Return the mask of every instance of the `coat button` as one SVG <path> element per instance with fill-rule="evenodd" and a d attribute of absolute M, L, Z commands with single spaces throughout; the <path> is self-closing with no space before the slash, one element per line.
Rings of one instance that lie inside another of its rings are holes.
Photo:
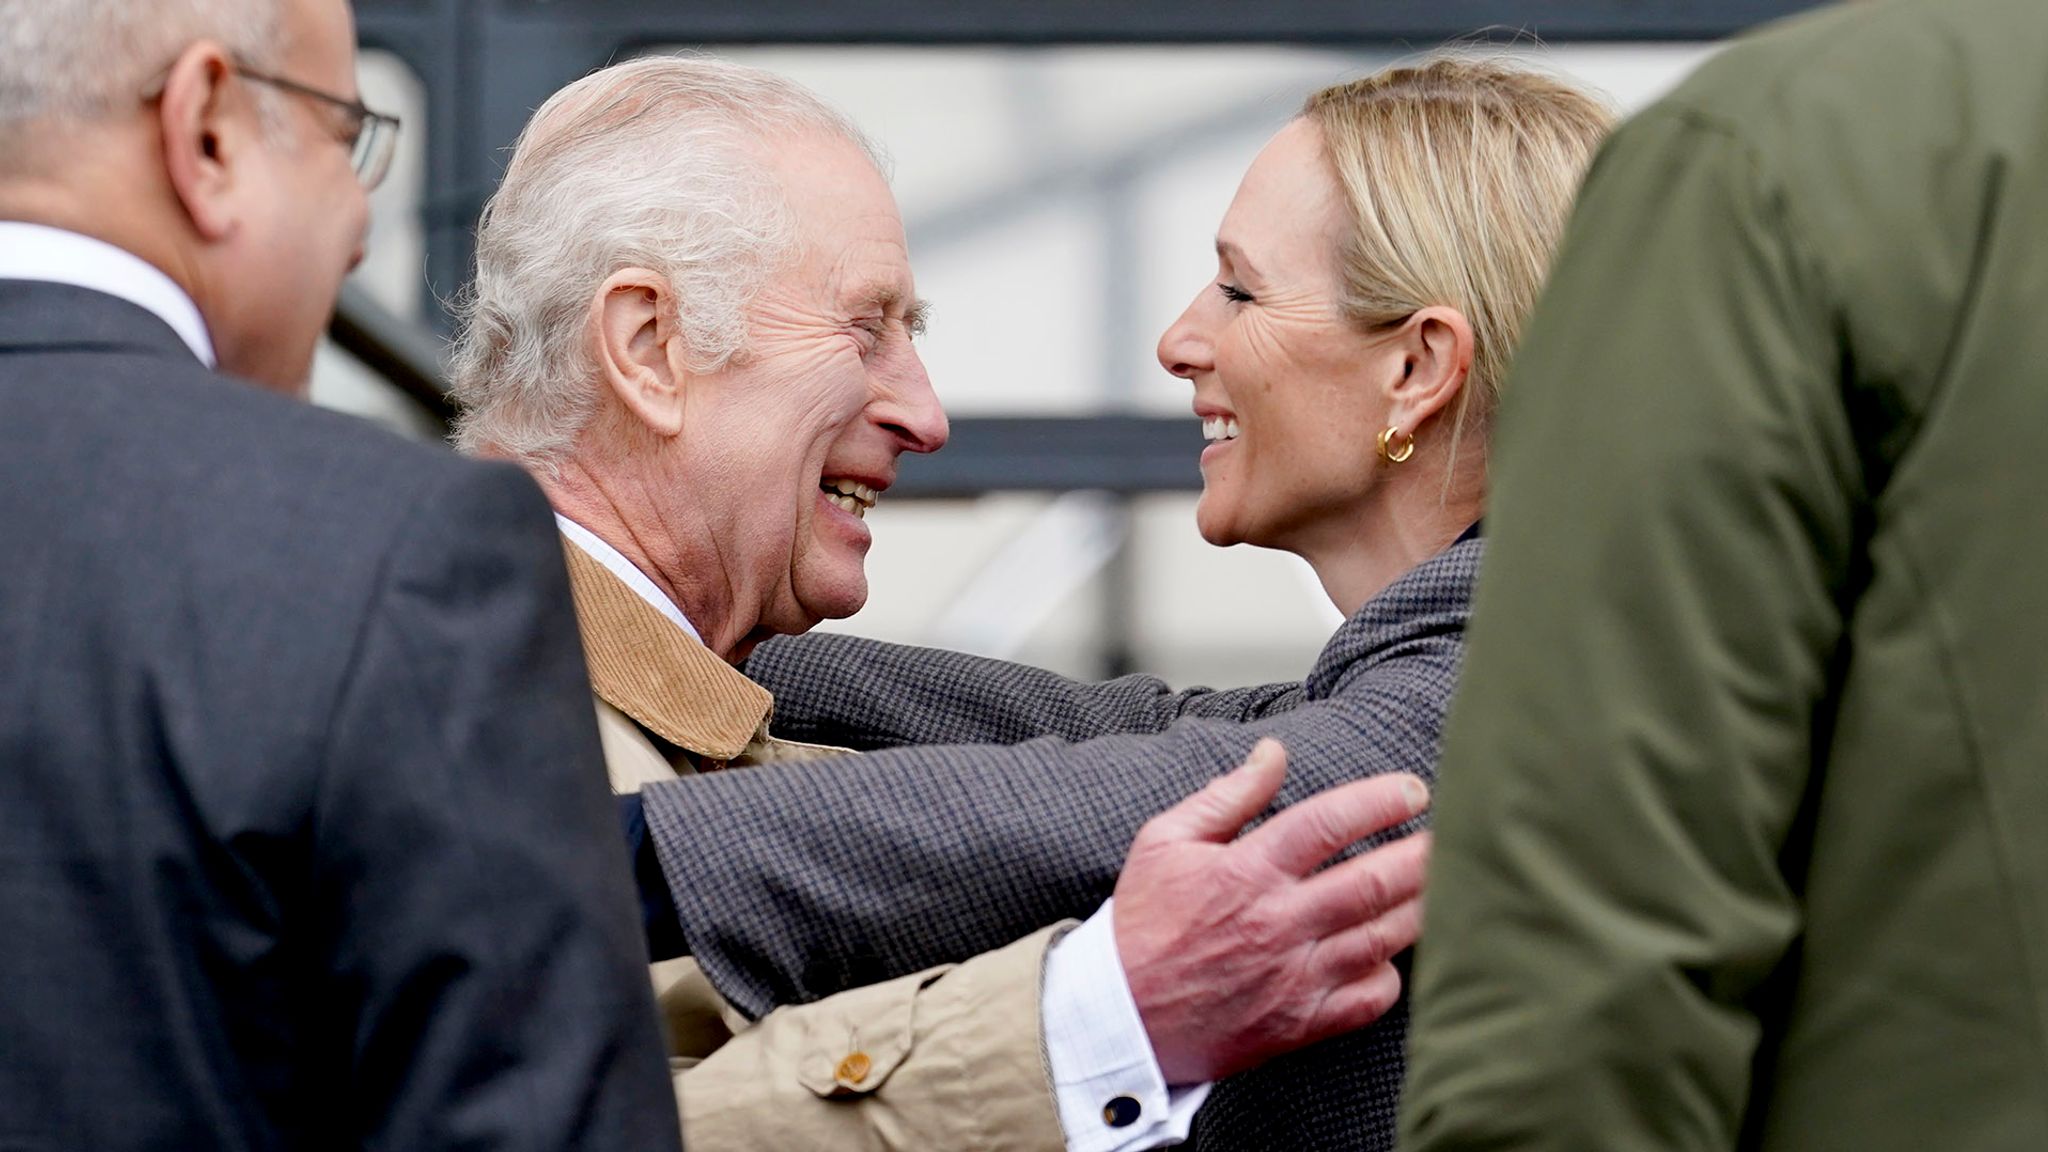
<path fill-rule="evenodd" d="M 1103 1117 L 1106 1124 L 1114 1128 L 1123 1128 L 1135 1123 L 1141 1112 L 1141 1106 L 1133 1097 L 1121 1095 L 1111 1099 L 1104 1108 Z"/>
<path fill-rule="evenodd" d="M 867 1078 L 872 1069 L 872 1059 L 864 1052 L 855 1052 L 843 1058 L 835 1070 L 835 1080 L 850 1087 L 859 1085 Z"/>

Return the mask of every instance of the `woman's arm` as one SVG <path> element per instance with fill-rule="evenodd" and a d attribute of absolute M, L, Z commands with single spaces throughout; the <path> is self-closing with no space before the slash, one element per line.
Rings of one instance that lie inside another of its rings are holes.
<path fill-rule="evenodd" d="M 1135 675 L 1099 682 L 1078 681 L 1030 666 L 939 649 L 885 643 L 846 635 L 815 634 L 767 641 L 743 665 L 744 672 L 775 695 L 774 731 L 787 738 L 867 750 L 927 744 L 1018 743 L 1047 735 L 1075 742 L 1118 733 L 1156 733 L 1181 719 L 1195 716 L 1245 722 L 1293 707 L 1302 701 L 1302 684 L 1294 682 L 1224 690 L 1198 688 L 1176 691 L 1155 676 Z"/>
<path fill-rule="evenodd" d="M 1048 737 L 1010 746 L 964 745 L 900 748 L 848 759 L 768 765 L 652 784 L 642 791 L 646 817 L 688 947 L 717 987 L 742 1011 L 755 1018 L 780 1004 L 799 1003 L 973 956 L 1056 920 L 1089 916 L 1110 894 L 1138 826 L 1238 764 L 1261 737 L 1278 738 L 1289 751 L 1289 772 L 1278 807 L 1349 780 L 1394 770 L 1432 776 L 1444 699 L 1432 680 L 1421 692 L 1376 682 L 1248 724 L 1189 717 L 1153 735 L 1116 735 L 1074 744 Z M 1455 667 L 1449 650 L 1436 663 Z"/>

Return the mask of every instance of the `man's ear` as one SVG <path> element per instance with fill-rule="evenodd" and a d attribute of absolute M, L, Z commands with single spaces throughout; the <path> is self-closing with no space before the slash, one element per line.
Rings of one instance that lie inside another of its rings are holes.
<path fill-rule="evenodd" d="M 258 145 L 262 121 L 246 88 L 234 82 L 232 59 L 219 44 L 202 40 L 191 45 L 171 64 L 157 108 L 166 170 L 173 189 L 200 236 L 209 243 L 222 240 L 234 231 L 238 214 L 234 196 L 236 178 L 249 179 L 236 168 L 245 150 Z"/>
<path fill-rule="evenodd" d="M 627 268 L 614 273 L 599 287 L 592 300 L 589 322 L 595 346 L 596 362 L 605 383 L 631 416 L 659 437 L 674 437 L 682 430 L 684 389 L 687 382 L 676 324 L 677 306 L 669 280 L 645 268 Z"/>
<path fill-rule="evenodd" d="M 1423 424 L 1452 406 L 1466 385 L 1474 355 L 1474 333 L 1468 320 L 1458 310 L 1444 306 L 1429 306 L 1417 311 L 1404 322 L 1398 337 L 1403 351 L 1401 375 L 1389 385 L 1389 423 L 1412 435 Z"/>

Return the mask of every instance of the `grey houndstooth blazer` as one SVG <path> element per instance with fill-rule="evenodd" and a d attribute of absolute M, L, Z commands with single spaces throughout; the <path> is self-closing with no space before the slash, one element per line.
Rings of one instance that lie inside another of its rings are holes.
<path fill-rule="evenodd" d="M 1454 688 L 1471 593 L 1483 546 L 1477 539 L 1457 543 L 1376 595 L 1335 633 L 1304 682 L 1255 688 L 1174 692 L 1154 677 L 1134 676 L 1092 685 L 1000 661 L 832 635 L 767 643 L 745 669 L 775 694 L 778 735 L 875 750 L 857 762 L 811 762 L 713 774 L 649 787 L 646 812 L 691 951 L 726 997 L 750 1015 L 973 956 L 1063 918 L 1088 916 L 1111 894 L 1129 843 L 1141 823 L 1240 762 L 1259 737 L 1282 739 L 1291 757 L 1283 804 L 1358 777 L 1400 770 L 1433 777 L 1442 723 Z M 1407 1013 L 1405 1003 L 1371 1028 L 1312 1048 L 1220 1084 L 1201 1113 L 1190 1144 L 1209 1149 L 1391 1149 Z"/>

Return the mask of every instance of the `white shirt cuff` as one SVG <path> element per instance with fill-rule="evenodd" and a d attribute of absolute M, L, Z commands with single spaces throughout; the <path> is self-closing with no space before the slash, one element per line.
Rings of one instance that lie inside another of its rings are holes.
<path fill-rule="evenodd" d="M 1205 1084 L 1168 1089 L 1130 990 L 1116 946 L 1110 901 L 1079 927 L 1060 939 L 1048 952 L 1043 990 L 1043 1031 L 1057 1105 L 1069 1152 L 1137 1152 L 1183 1143 L 1211 1085 Z"/>

